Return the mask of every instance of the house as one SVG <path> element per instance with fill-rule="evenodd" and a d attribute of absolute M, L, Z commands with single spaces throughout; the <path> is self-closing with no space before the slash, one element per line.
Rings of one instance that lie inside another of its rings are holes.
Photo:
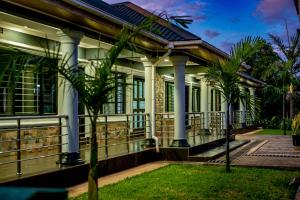
<path fill-rule="evenodd" d="M 142 31 L 135 41 L 135 45 L 141 51 L 135 52 L 127 49 L 122 52 L 114 68 L 115 76 L 119 83 L 112 97 L 112 101 L 105 106 L 103 115 L 99 121 L 99 130 L 114 131 L 114 135 L 123 134 L 120 126 L 132 134 L 143 133 L 150 143 L 158 136 L 162 144 L 164 136 L 172 139 L 168 145 L 183 147 L 189 145 L 186 132 L 197 129 L 197 134 L 207 133 L 222 136 L 222 130 L 226 128 L 224 124 L 225 103 L 220 93 L 212 84 L 205 81 L 203 77 L 209 64 L 216 59 L 223 59 L 227 57 L 226 53 L 184 29 L 160 19 L 154 26 L 160 33 Z M 52 48 L 60 44 L 62 57 L 71 56 L 68 62 L 72 65 L 78 63 L 82 66 L 87 66 L 92 62 L 98 62 L 114 43 L 116 35 L 123 27 L 130 27 L 139 23 L 153 14 L 132 3 L 128 2 L 111 5 L 99 0 L 49 0 L 45 1 L 39 0 L 30 1 L 22 0 L 1 0 L 0 15 L 0 52 L 3 56 L 12 47 L 39 56 L 43 56 L 43 49 L 41 44 L 47 42 Z M 4 154 L 15 149 L 36 147 L 37 143 L 47 147 L 55 146 L 59 139 L 63 152 L 73 153 L 77 157 L 80 141 L 87 141 L 89 134 L 88 121 L 85 116 L 78 119 L 78 114 L 85 115 L 85 110 L 78 102 L 78 97 L 73 89 L 65 90 L 64 83 L 60 85 L 61 77 L 51 74 L 51 69 L 41 72 L 33 71 L 29 68 L 22 75 L 22 79 L 17 81 L 13 98 L 9 95 L 7 83 L 5 77 L 0 88 L 0 125 L 2 133 L 0 140 L 6 141 L 11 139 L 8 133 L 7 127 L 23 127 L 49 125 L 41 131 L 35 129 L 31 131 L 19 131 L 17 146 L 0 144 L 0 151 Z M 231 108 L 233 122 L 236 129 L 251 125 L 253 120 L 245 105 L 241 102 Z M 241 71 L 239 76 L 243 82 L 240 89 L 248 91 L 253 98 L 256 88 L 261 87 L 262 82 Z M 61 138 L 49 139 L 63 133 Z M 60 129 L 53 128 L 59 121 Z M 18 149 L 17 158 L 21 156 Z M 106 157 L 109 156 L 105 147 Z M 82 69 L 88 71 L 88 66 Z M 169 136 L 163 135 L 166 131 Z M 21 139 L 25 144 L 20 144 Z"/>

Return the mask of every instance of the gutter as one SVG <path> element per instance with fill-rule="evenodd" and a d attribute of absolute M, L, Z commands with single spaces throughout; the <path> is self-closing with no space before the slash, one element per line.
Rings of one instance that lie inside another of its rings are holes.
<path fill-rule="evenodd" d="M 218 54 L 224 56 L 222 57 L 228 58 L 229 56 L 228 54 L 217 48 L 212 45 L 201 39 L 197 40 L 183 41 L 175 41 L 171 42 L 174 46 L 175 49 L 191 49 L 195 47 L 195 45 L 201 46 L 199 45 L 201 45 L 214 52 Z"/>
<path fill-rule="evenodd" d="M 266 83 L 253 77 L 246 74 L 242 72 L 237 72 L 238 75 L 242 77 L 257 83 L 261 84 L 262 86 L 266 85 Z"/>

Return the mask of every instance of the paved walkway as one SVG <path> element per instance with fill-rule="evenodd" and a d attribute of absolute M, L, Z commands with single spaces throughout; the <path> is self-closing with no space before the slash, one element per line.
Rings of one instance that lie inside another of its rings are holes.
<path fill-rule="evenodd" d="M 248 133 L 235 136 L 237 140 L 243 140 L 247 139 L 252 141 L 244 146 L 232 152 L 231 153 L 231 159 L 232 165 L 243 166 L 268 167 L 281 168 L 300 169 L 300 148 L 292 146 L 292 137 L 289 135 L 260 135 L 254 134 L 260 130 L 250 132 Z M 225 158 L 224 156 L 210 162 L 215 162 L 220 163 L 224 162 Z"/>
<path fill-rule="evenodd" d="M 155 162 L 149 163 L 132 168 L 116 173 L 102 177 L 98 179 L 98 185 L 101 187 L 118 182 L 127 178 L 131 177 L 147 172 L 166 166 L 172 162 L 162 161 L 159 161 Z M 79 195 L 88 191 L 88 183 L 86 182 L 79 185 L 73 186 L 75 187 L 68 188 L 68 193 L 69 197 L 74 197 Z"/>

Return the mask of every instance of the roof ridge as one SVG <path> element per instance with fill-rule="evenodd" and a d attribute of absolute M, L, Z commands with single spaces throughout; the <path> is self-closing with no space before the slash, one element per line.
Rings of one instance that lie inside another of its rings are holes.
<path fill-rule="evenodd" d="M 182 37 L 190 37 L 192 36 L 198 39 L 200 39 L 202 38 L 198 36 L 178 26 L 177 25 L 167 21 L 165 19 L 161 18 L 156 22 L 160 25 L 170 29 L 170 30 L 175 32 Z M 124 1 L 126 2 L 115 3 L 117 4 L 110 4 L 114 7 L 121 6 L 125 6 L 141 14 L 146 17 L 151 16 L 155 16 L 160 17 L 153 13 L 129 1 Z M 191 38 L 190 40 L 192 40 Z"/>

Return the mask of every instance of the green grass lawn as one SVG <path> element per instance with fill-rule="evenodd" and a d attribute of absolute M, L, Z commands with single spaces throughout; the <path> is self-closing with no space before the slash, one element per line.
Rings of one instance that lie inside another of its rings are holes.
<path fill-rule="evenodd" d="M 256 133 L 256 134 L 261 135 L 284 135 L 284 134 L 283 130 L 277 129 L 263 129 L 263 130 Z M 286 132 L 287 135 L 290 135 L 291 133 L 290 129 L 289 131 L 288 129 Z"/>
<path fill-rule="evenodd" d="M 169 166 L 127 179 L 118 183 L 106 186 L 100 189 L 100 198 L 110 200 L 132 200 L 163 199 L 176 199 L 180 200 L 185 199 L 195 199 L 223 200 L 236 199 L 240 200 L 249 199 L 258 200 L 293 199 L 296 191 L 294 188 L 287 186 L 292 177 L 300 176 L 300 172 L 280 170 L 249 168 L 242 168 L 234 167 L 231 173 L 225 173 L 224 166 L 206 166 L 184 165 L 169 165 Z M 87 194 L 84 194 L 74 199 L 79 200 L 87 199 Z"/>

